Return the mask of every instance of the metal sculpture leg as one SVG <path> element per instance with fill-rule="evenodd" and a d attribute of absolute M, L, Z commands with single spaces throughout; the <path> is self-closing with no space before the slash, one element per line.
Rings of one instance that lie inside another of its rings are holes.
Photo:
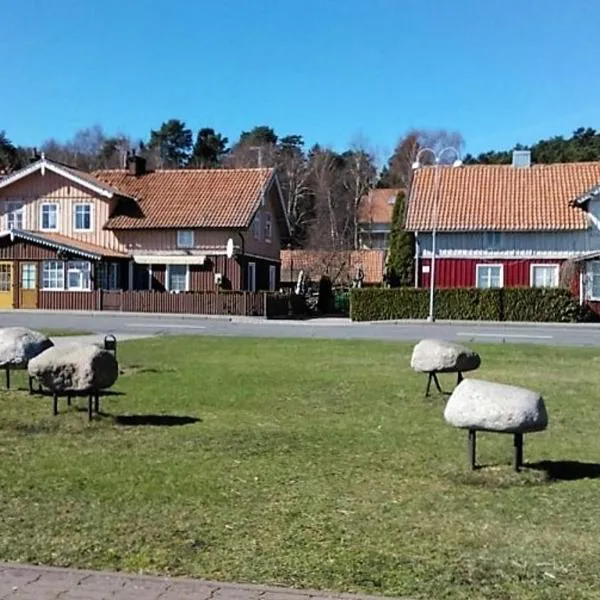
<path fill-rule="evenodd" d="M 72 398 L 71 393 L 68 393 L 67 396 L 67 405 L 70 406 L 72 405 Z"/>
<path fill-rule="evenodd" d="M 10 388 L 10 370 L 8 367 L 5 369 L 6 377 L 6 389 L 9 390 Z"/>
<path fill-rule="evenodd" d="M 471 470 L 475 470 L 476 466 L 476 430 L 469 429 L 468 434 L 468 460 Z"/>
<path fill-rule="evenodd" d="M 464 378 L 462 372 L 459 371 L 457 374 L 457 385 L 458 385 L 462 382 Z"/>
<path fill-rule="evenodd" d="M 58 395 L 55 391 L 53 394 L 53 414 L 54 416 L 58 415 Z"/>
<path fill-rule="evenodd" d="M 443 393 L 441 386 L 436 373 L 434 372 L 429 372 L 428 375 L 428 379 L 426 387 L 425 395 L 427 398 L 430 394 L 430 390 L 432 381 L 434 382 L 437 389 L 439 393 Z"/>
<path fill-rule="evenodd" d="M 97 415 L 99 412 L 100 403 L 99 400 L 99 392 L 95 392 L 94 397 L 94 411 Z"/>
<path fill-rule="evenodd" d="M 520 472 L 523 464 L 523 433 L 514 433 L 514 460 L 513 464 L 515 472 Z"/>
<path fill-rule="evenodd" d="M 31 376 L 30 375 L 28 379 L 29 381 L 29 394 L 32 395 L 34 394 L 33 381 L 33 377 Z"/>
<path fill-rule="evenodd" d="M 93 412 L 93 395 L 91 392 L 88 397 L 88 420 L 90 421 L 92 420 Z"/>

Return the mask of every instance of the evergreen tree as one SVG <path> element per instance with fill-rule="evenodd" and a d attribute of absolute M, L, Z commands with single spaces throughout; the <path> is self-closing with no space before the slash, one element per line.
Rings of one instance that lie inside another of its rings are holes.
<path fill-rule="evenodd" d="M 414 284 L 414 262 L 415 242 L 413 233 L 405 230 L 405 221 L 407 204 L 405 194 L 402 190 L 397 197 L 393 209 L 391 229 L 390 244 L 386 264 L 387 280 L 391 287 L 406 287 Z"/>

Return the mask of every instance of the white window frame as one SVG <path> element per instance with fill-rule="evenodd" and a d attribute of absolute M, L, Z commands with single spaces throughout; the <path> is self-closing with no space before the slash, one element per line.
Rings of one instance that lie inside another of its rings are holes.
<path fill-rule="evenodd" d="M 555 288 L 559 286 L 559 265 L 552 263 L 535 263 L 530 265 L 530 287 L 537 287 L 549 289 Z M 535 279 L 534 274 L 536 268 L 552 269 L 555 273 L 554 281 L 555 280 L 554 285 L 548 286 L 535 286 Z"/>
<path fill-rule="evenodd" d="M 253 223 L 252 224 L 252 228 L 253 236 L 255 240 L 260 241 L 261 239 L 261 216 L 260 212 L 257 212 L 254 217 Z"/>
<path fill-rule="evenodd" d="M 195 247 L 195 236 L 193 230 L 177 230 L 177 248 L 182 249 L 191 249 Z M 187 244 L 182 241 L 181 237 L 183 234 L 187 234 L 191 235 L 191 243 Z"/>
<path fill-rule="evenodd" d="M 65 287 L 65 265 L 64 261 L 54 260 L 46 260 L 42 263 L 41 286 L 41 290 L 48 291 L 64 291 Z M 46 266 L 50 263 L 52 263 L 60 265 L 60 269 L 61 277 L 62 281 L 60 286 L 54 287 L 45 287 L 45 280 Z"/>
<path fill-rule="evenodd" d="M 600 296 L 593 296 L 593 279 L 594 278 L 593 267 L 594 264 L 599 264 L 597 276 L 600 278 L 600 261 L 588 261 L 585 272 L 586 292 L 586 299 L 593 301 L 600 301 Z"/>
<path fill-rule="evenodd" d="M 38 264 L 34 262 L 23 262 L 21 265 L 21 276 L 20 281 L 21 289 L 26 290 L 38 290 Z M 27 273 L 33 270 L 33 279 L 31 280 L 25 277 L 26 272 Z M 26 281 L 33 284 L 33 286 L 25 285 Z"/>
<path fill-rule="evenodd" d="M 272 219 L 272 214 L 269 212 L 265 212 L 264 215 L 265 219 L 264 220 L 264 235 L 266 243 L 271 243 L 272 241 L 273 224 Z"/>
<path fill-rule="evenodd" d="M 165 289 L 170 292 L 188 292 L 190 287 L 190 269 L 189 265 L 175 264 L 167 264 L 166 274 Z M 185 290 L 172 290 L 170 284 L 170 279 L 171 271 L 173 267 L 185 267 L 186 271 L 185 276 Z"/>
<path fill-rule="evenodd" d="M 92 203 L 88 202 L 75 202 L 72 207 L 73 231 L 78 232 L 90 232 L 94 230 L 93 223 L 93 207 Z M 77 228 L 77 207 L 88 207 L 89 211 L 89 228 Z"/>
<path fill-rule="evenodd" d="M 39 225 L 40 225 L 39 229 L 42 231 L 59 231 L 60 216 L 59 212 L 60 210 L 58 202 L 45 202 L 40 205 L 40 211 L 39 215 L 40 221 Z M 54 207 L 56 212 L 56 227 L 51 228 L 47 227 L 44 227 L 44 221 L 43 217 L 44 213 L 44 208 L 50 206 Z"/>
<path fill-rule="evenodd" d="M 77 260 L 75 261 L 68 261 L 66 264 L 66 269 L 63 269 L 65 275 L 64 280 L 65 288 L 69 291 L 78 291 L 87 292 L 91 290 L 92 265 L 89 261 L 81 260 Z M 71 286 L 69 280 L 69 276 L 71 272 L 79 273 L 83 283 L 83 273 L 86 271 L 80 267 L 76 267 L 72 265 L 83 265 L 83 264 L 87 265 L 87 285 L 84 284 L 76 286 Z"/>
<path fill-rule="evenodd" d="M 269 289 L 270 291 L 274 291 L 276 290 L 277 282 L 277 269 L 276 265 L 269 265 Z"/>
<path fill-rule="evenodd" d="M 25 210 L 25 204 L 23 201 L 13 200 L 8 200 L 5 205 L 5 229 L 7 230 L 11 229 L 9 221 L 10 217 L 14 215 L 20 214 L 21 218 L 21 227 L 11 227 L 14 229 L 26 229 Z"/>
<path fill-rule="evenodd" d="M 248 291 L 252 292 L 256 292 L 256 262 L 247 262 L 247 287 Z M 250 275 L 251 270 L 252 272 L 252 279 Z"/>
<path fill-rule="evenodd" d="M 476 265 L 476 278 L 475 285 L 477 289 L 500 289 L 504 287 L 504 265 L 501 263 L 480 263 Z M 490 287 L 479 287 L 479 273 L 480 269 L 485 268 L 493 268 L 496 267 L 500 269 L 500 284 L 498 288 Z"/>

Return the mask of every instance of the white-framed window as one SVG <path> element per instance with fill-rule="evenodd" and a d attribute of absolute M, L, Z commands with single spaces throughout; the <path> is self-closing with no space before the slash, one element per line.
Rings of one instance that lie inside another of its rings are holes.
<path fill-rule="evenodd" d="M 5 225 L 6 229 L 25 229 L 24 210 L 24 206 L 23 202 L 17 201 L 8 201 L 6 205 Z"/>
<path fill-rule="evenodd" d="M 494 231 L 488 231 L 484 232 L 483 241 L 484 250 L 497 250 L 501 249 L 502 245 L 502 232 Z"/>
<path fill-rule="evenodd" d="M 247 289 L 252 292 L 256 291 L 256 263 L 249 261 L 247 271 L 248 274 Z"/>
<path fill-rule="evenodd" d="M 116 290 L 120 288 L 119 283 L 119 263 L 111 262 L 113 263 L 100 263 L 98 270 L 98 287 L 103 290 Z"/>
<path fill-rule="evenodd" d="M 73 227 L 74 231 L 92 231 L 92 205 L 89 203 L 77 203 L 73 205 Z"/>
<path fill-rule="evenodd" d="M 255 240 L 260 240 L 261 238 L 261 216 L 259 212 L 257 212 L 255 216 L 252 224 L 252 228 L 253 236 Z"/>
<path fill-rule="evenodd" d="M 40 208 L 40 230 L 54 231 L 58 230 L 58 203 L 43 203 Z"/>
<path fill-rule="evenodd" d="M 194 230 L 177 230 L 177 248 L 194 248 Z"/>
<path fill-rule="evenodd" d="M 587 299 L 596 301 L 600 300 L 600 261 L 588 261 L 586 269 Z"/>
<path fill-rule="evenodd" d="M 32 290 L 37 288 L 37 265 L 34 263 L 22 263 L 21 272 L 21 285 L 22 289 L 27 290 Z"/>
<path fill-rule="evenodd" d="M 503 265 L 499 264 L 478 264 L 476 267 L 476 287 L 485 289 L 490 288 L 502 288 L 504 284 L 503 269 Z"/>
<path fill-rule="evenodd" d="M 265 242 L 270 243 L 272 240 L 272 216 L 270 212 L 265 212 L 264 217 L 264 234 Z"/>
<path fill-rule="evenodd" d="M 64 262 L 50 260 L 48 261 L 44 261 L 42 268 L 42 289 L 47 290 L 64 290 L 65 285 L 64 276 Z"/>
<path fill-rule="evenodd" d="M 532 264 L 530 272 L 530 283 L 531 287 L 544 288 L 553 288 L 558 287 L 559 281 L 559 266 L 555 264 Z"/>
<path fill-rule="evenodd" d="M 71 261 L 67 263 L 67 289 L 75 291 L 89 291 L 91 288 L 91 264 L 87 261 Z"/>
<path fill-rule="evenodd" d="M 270 265 L 269 268 L 269 290 L 271 291 L 275 291 L 277 283 L 277 267 L 274 265 Z"/>
<path fill-rule="evenodd" d="M 181 292 L 188 291 L 189 287 L 189 269 L 188 265 L 172 264 L 167 266 L 167 290 L 170 291 Z"/>

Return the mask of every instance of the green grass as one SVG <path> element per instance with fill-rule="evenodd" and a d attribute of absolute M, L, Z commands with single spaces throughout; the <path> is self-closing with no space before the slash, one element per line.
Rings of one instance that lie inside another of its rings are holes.
<path fill-rule="evenodd" d="M 512 439 L 493 434 L 479 435 L 479 461 L 490 466 L 470 474 L 466 467 L 466 434 L 443 423 L 443 398 L 423 399 L 424 378 L 409 371 L 410 346 L 393 343 L 191 337 L 164 337 L 120 344 L 119 355 L 125 372 L 115 389 L 123 394 L 104 399 L 102 409 L 110 415 L 89 425 L 85 413 L 61 405 L 61 415 L 52 418 L 50 400 L 17 392 L 0 394 L 0 560 L 178 575 L 248 582 L 427 598 L 576 599 L 600 597 L 600 479 L 553 480 L 542 470 L 530 469 L 519 475 L 510 470 Z M 525 436 L 525 461 L 600 461 L 599 411 L 600 359 L 596 350 L 493 345 L 478 347 L 484 359 L 478 377 L 528 386 L 543 391 L 551 419 L 548 431 Z M 198 422 L 180 426 L 122 425 L 118 418 L 129 415 L 166 415 L 197 418 Z"/>
<path fill-rule="evenodd" d="M 95 333 L 90 331 L 80 330 L 72 329 L 74 330 L 66 329 L 41 329 L 41 333 L 51 338 L 54 337 L 77 336 L 93 335 Z"/>

